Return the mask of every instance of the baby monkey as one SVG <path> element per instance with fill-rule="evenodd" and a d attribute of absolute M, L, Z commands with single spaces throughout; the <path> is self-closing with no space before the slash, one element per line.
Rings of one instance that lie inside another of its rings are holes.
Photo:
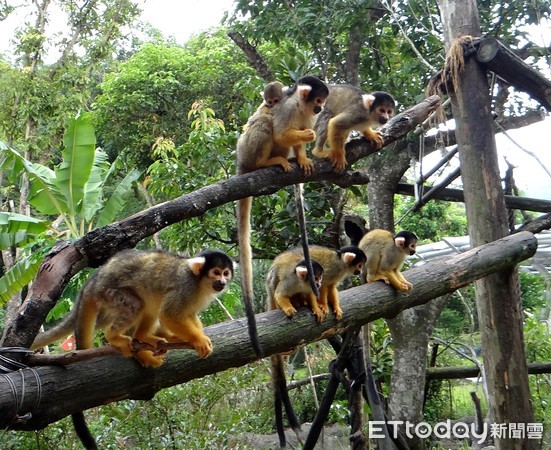
<path fill-rule="evenodd" d="M 306 76 L 299 79 L 294 85 L 286 90 L 280 82 L 270 83 L 264 90 L 264 102 L 250 118 L 237 143 L 237 175 L 245 174 L 264 167 L 279 165 L 288 173 L 292 168 L 288 159 L 293 149 L 299 167 L 308 175 L 313 171 L 313 161 L 306 156 L 306 143 L 315 140 L 315 134 L 312 128 L 315 116 L 320 112 L 328 94 L 327 86 L 316 77 Z M 252 197 L 247 197 L 237 201 L 237 221 L 240 263 L 241 267 L 241 283 L 251 342 L 256 353 L 261 356 L 262 352 L 257 331 L 253 303 L 253 282 L 251 236 L 251 217 Z"/>
<path fill-rule="evenodd" d="M 307 175 L 313 171 L 313 163 L 306 155 L 306 143 L 316 140 L 313 128 L 315 116 L 321 111 L 328 94 L 327 86 L 318 78 L 310 76 L 301 77 L 292 87 L 285 88 L 282 83 L 276 81 L 268 84 L 265 88 L 263 94 L 264 101 L 257 110 L 249 119 L 237 143 L 237 175 L 254 171 L 262 167 L 279 165 L 287 172 L 291 170 L 291 166 L 288 160 L 292 149 L 297 159 L 297 163 Z"/>
<path fill-rule="evenodd" d="M 309 306 L 319 324 L 324 317 L 321 310 L 318 305 L 316 297 L 309 282 L 308 277 L 306 261 L 300 255 L 289 252 L 284 252 L 277 256 L 274 260 L 266 276 L 266 282 L 267 300 L 269 309 L 275 309 L 279 308 L 289 317 L 293 317 L 297 312 L 297 307 L 305 305 Z M 316 286 L 320 289 L 322 282 L 324 270 L 322 266 L 314 260 L 311 260 Z"/>
<path fill-rule="evenodd" d="M 360 248 L 353 246 L 345 246 L 338 250 L 320 246 L 310 246 L 309 251 L 311 258 L 321 264 L 324 270 L 323 278 L 319 293 L 318 305 L 321 311 L 322 315 L 321 321 L 328 315 L 328 306 L 330 305 L 337 320 L 342 318 L 343 312 L 340 306 L 338 291 L 337 287 L 345 277 L 352 275 L 360 275 L 363 267 L 366 261 L 366 256 Z M 302 249 L 291 250 L 299 255 L 303 255 Z"/>
<path fill-rule="evenodd" d="M 353 243 L 359 241 L 357 245 L 365 252 L 367 259 L 365 269 L 363 273 L 366 282 L 370 282 L 381 280 L 388 284 L 392 285 L 396 290 L 404 292 L 412 289 L 413 285 L 405 278 L 400 270 L 407 256 L 411 256 L 415 254 L 418 240 L 417 236 L 412 232 L 408 231 L 401 231 L 394 235 L 389 231 L 381 229 L 373 229 L 361 237 L 361 230 L 349 222 L 346 222 L 346 232 L 351 239 Z"/>
<path fill-rule="evenodd" d="M 377 149 L 382 148 L 383 139 L 378 131 L 373 130 L 373 128 L 383 125 L 395 114 L 396 104 L 394 99 L 390 94 L 380 91 L 369 93 L 350 85 L 329 85 L 329 94 L 323 111 L 318 117 L 314 128 L 317 136 L 313 155 L 323 158 L 330 158 L 336 171 L 345 170 L 346 164 L 345 143 L 351 130 L 360 131 L 366 139 L 373 142 Z M 323 149 L 327 140 L 329 141 L 329 148 Z"/>
<path fill-rule="evenodd" d="M 94 330 L 101 327 L 109 344 L 120 351 L 126 357 L 134 356 L 143 367 L 158 367 L 164 363 L 164 355 L 159 355 L 149 350 L 140 350 L 134 353 L 132 349 L 132 339 L 157 347 L 159 343 L 169 341 L 190 343 L 202 359 L 212 354 L 212 342 L 204 333 L 198 313 L 206 308 L 212 299 L 226 288 L 233 277 L 233 262 L 225 253 L 213 250 L 205 250 L 197 256 L 189 259 L 163 251 L 145 251 L 125 250 L 116 254 L 94 273 L 82 288 L 70 313 L 56 326 L 38 335 L 31 348 L 39 348 L 67 335 L 74 330 L 77 349 L 93 348 Z"/>

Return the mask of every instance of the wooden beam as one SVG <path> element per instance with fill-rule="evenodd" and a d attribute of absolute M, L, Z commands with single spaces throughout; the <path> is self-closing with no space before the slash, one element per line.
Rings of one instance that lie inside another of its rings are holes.
<path fill-rule="evenodd" d="M 481 40 L 478 45 L 478 50 L 475 56 L 476 60 L 488 70 L 493 72 L 520 91 L 528 93 L 531 97 L 539 102 L 549 111 L 551 111 L 551 82 L 542 74 L 528 65 L 512 51 L 495 38 L 489 37 Z"/>
<path fill-rule="evenodd" d="M 505 204 L 507 208 L 546 213 L 551 212 L 551 201 L 527 197 L 521 197 L 505 195 Z M 438 194 L 433 196 L 433 199 L 457 202 L 464 202 L 464 195 L 463 190 L 448 188 L 439 190 Z M 414 186 L 406 183 L 399 183 L 396 192 L 398 194 L 413 196 L 415 195 Z M 423 193 L 427 194 L 431 192 L 432 188 L 428 186 Z"/>
<path fill-rule="evenodd" d="M 448 379 L 460 379 L 478 377 L 480 372 L 478 366 L 454 366 L 450 367 L 439 367 L 427 368 L 426 375 L 427 380 Z M 539 362 L 537 363 L 528 363 L 528 369 L 529 375 L 551 373 L 551 362 Z"/>

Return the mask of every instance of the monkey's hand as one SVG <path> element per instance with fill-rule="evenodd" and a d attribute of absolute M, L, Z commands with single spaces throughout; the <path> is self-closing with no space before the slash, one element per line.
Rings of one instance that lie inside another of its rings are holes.
<path fill-rule="evenodd" d="M 302 140 L 305 142 L 311 142 L 315 140 L 316 138 L 316 134 L 314 130 L 312 129 L 304 129 L 306 130 L 301 130 L 302 132 Z"/>
<path fill-rule="evenodd" d="M 369 141 L 373 142 L 377 150 L 381 148 L 383 143 L 383 139 L 381 133 L 378 131 L 371 129 L 373 128 L 368 128 L 363 134 L 364 137 Z"/>
<path fill-rule="evenodd" d="M 279 145 L 285 147 L 293 147 L 302 144 L 306 142 L 313 142 L 316 138 L 316 134 L 314 130 L 310 129 L 305 129 L 289 128 L 279 135 L 274 136 L 274 141 Z"/>

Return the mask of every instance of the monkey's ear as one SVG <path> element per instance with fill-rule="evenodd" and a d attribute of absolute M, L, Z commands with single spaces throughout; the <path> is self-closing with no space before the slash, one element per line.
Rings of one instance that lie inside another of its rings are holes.
<path fill-rule="evenodd" d="M 356 254 L 352 252 L 346 252 L 341 255 L 342 260 L 347 264 L 347 265 L 353 262 L 353 261 L 356 257 Z"/>
<path fill-rule="evenodd" d="M 298 266 L 295 268 L 296 276 L 304 280 L 307 278 L 307 273 L 308 275 L 307 268 L 304 266 Z"/>
<path fill-rule="evenodd" d="M 200 256 L 188 259 L 188 262 L 192 271 L 195 276 L 200 276 L 202 270 L 204 266 L 206 261 L 205 257 L 201 256 Z"/>
<path fill-rule="evenodd" d="M 403 249 L 405 245 L 405 238 L 403 237 L 397 237 L 394 239 L 395 243 L 395 244 L 398 248 Z"/>
<path fill-rule="evenodd" d="M 371 94 L 363 94 L 362 97 L 363 104 L 366 109 L 369 110 L 370 110 L 372 105 L 375 100 L 375 96 Z"/>
<path fill-rule="evenodd" d="M 302 85 L 302 84 L 297 86 L 297 93 L 300 99 L 304 101 L 306 101 L 307 98 L 309 94 L 312 89 L 312 87 L 308 85 Z"/>

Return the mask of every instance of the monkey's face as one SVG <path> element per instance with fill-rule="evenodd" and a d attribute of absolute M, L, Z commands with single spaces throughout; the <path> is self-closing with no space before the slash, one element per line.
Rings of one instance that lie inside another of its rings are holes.
<path fill-rule="evenodd" d="M 354 275 L 360 275 L 364 264 L 365 263 L 361 262 L 353 266 L 352 270 Z"/>
<path fill-rule="evenodd" d="M 312 103 L 312 110 L 315 115 L 319 114 L 322 110 L 326 100 L 326 97 L 315 97 Z"/>
<path fill-rule="evenodd" d="M 406 251 L 409 252 L 410 257 L 416 253 L 417 241 L 412 241 L 407 244 Z"/>
<path fill-rule="evenodd" d="M 405 232 L 400 232 L 395 239 L 395 244 L 401 251 L 407 255 L 411 256 L 415 254 L 417 245 L 417 239 L 413 237 L 413 233 Z M 405 238 L 403 235 L 407 235 Z M 400 236 L 400 234 L 404 234 Z"/>
<path fill-rule="evenodd" d="M 212 289 L 217 292 L 223 291 L 227 285 L 231 282 L 232 276 L 232 271 L 228 268 L 217 267 L 213 267 L 208 271 L 207 276 L 211 281 L 212 285 Z"/>
<path fill-rule="evenodd" d="M 323 276 L 321 275 L 315 274 L 314 279 L 316 287 L 319 289 L 321 288 Z"/>
<path fill-rule="evenodd" d="M 391 117 L 393 117 L 395 111 L 393 106 L 386 104 L 378 104 L 373 110 L 371 114 L 372 118 L 381 125 L 386 124 Z"/>

